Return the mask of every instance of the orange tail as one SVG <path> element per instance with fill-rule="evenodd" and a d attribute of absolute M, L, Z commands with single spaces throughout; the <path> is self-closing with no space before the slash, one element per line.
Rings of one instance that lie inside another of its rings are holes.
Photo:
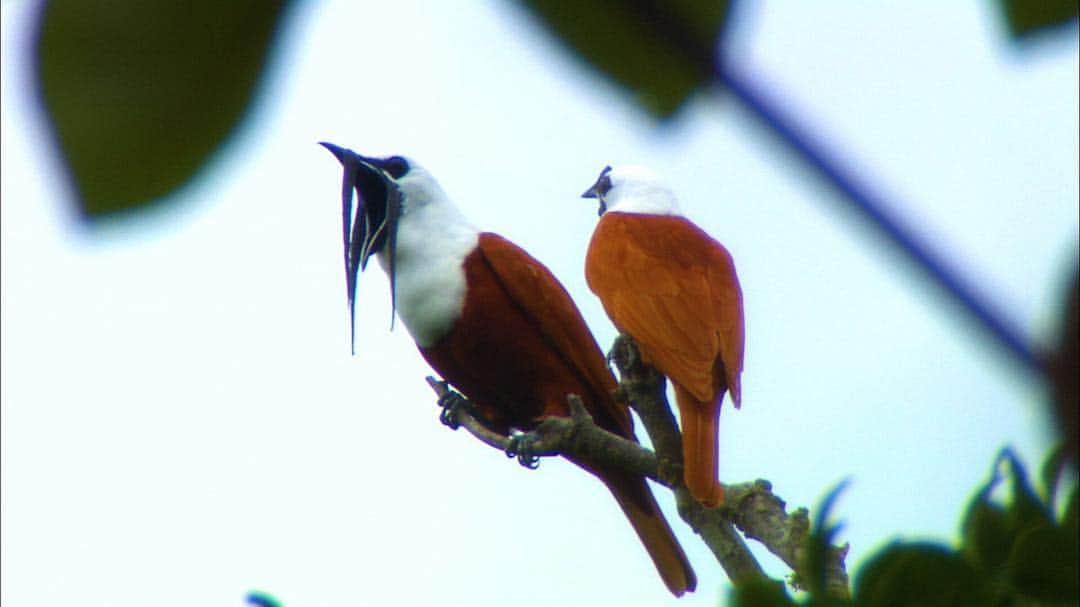
<path fill-rule="evenodd" d="M 586 469 L 601 479 L 610 490 L 640 539 L 667 588 L 677 597 L 696 588 L 696 576 L 686 556 L 668 524 L 644 478 L 619 473 L 601 472 L 575 459 L 570 460 Z"/>
<path fill-rule="evenodd" d="M 718 480 L 718 416 L 719 412 L 717 403 L 700 401 L 687 391 L 673 381 L 676 400 L 680 413 L 682 432 L 684 468 L 684 480 L 692 496 L 707 507 L 719 506 L 723 501 L 723 490 Z"/>

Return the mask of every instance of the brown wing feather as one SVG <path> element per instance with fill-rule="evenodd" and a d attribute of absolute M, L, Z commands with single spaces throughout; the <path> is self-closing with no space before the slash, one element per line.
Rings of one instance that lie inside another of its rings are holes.
<path fill-rule="evenodd" d="M 604 356 L 569 295 L 549 270 L 514 244 L 494 234 L 485 233 L 480 235 L 478 248 L 511 298 L 523 311 L 525 316 L 538 323 L 538 332 L 581 379 L 580 384 L 594 388 L 597 394 L 581 396 L 598 424 L 635 441 L 628 409 L 614 400 L 613 393 L 617 385 Z M 644 478 L 619 471 L 597 469 L 585 462 L 569 459 L 598 476 L 611 491 L 650 555 L 665 584 L 676 597 L 696 588 L 696 577 L 684 553 L 662 514 Z"/>
<path fill-rule="evenodd" d="M 742 295 L 733 261 L 728 251 L 721 245 L 713 240 L 716 246 L 708 248 L 711 252 L 711 261 L 709 265 L 709 281 L 714 304 L 713 315 L 720 337 L 720 356 L 724 366 L 727 388 L 737 409 L 741 404 L 741 383 L 740 379 L 744 359 L 745 339 Z"/>
<path fill-rule="evenodd" d="M 526 315 L 539 323 L 538 330 L 583 379 L 585 384 L 604 392 L 595 399 L 584 399 L 587 405 L 593 403 L 603 411 L 591 411 L 592 415 L 602 414 L 597 422 L 604 426 L 604 417 L 613 421 L 616 427 L 607 429 L 616 430 L 625 437 L 633 437 L 632 422 L 627 409 L 617 405 L 611 395 L 617 387 L 602 351 L 589 330 L 576 306 L 563 286 L 546 267 L 515 244 L 493 233 L 481 233 L 479 240 L 479 249 L 515 303 L 525 311 Z"/>
<path fill-rule="evenodd" d="M 608 314 L 619 328 L 635 337 L 651 363 L 701 401 L 710 402 L 716 399 L 718 386 L 729 386 L 737 403 L 740 399 L 738 378 L 742 368 L 743 336 L 741 293 L 730 256 L 722 246 L 685 218 L 670 216 L 648 216 L 609 212 L 600 219 L 590 245 L 586 265 L 586 276 L 589 286 L 600 298 Z M 724 377 L 714 376 L 722 368 Z"/>

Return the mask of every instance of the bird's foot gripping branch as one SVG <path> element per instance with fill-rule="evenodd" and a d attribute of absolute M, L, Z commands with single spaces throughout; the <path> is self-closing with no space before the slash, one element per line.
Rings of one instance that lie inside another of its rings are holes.
<path fill-rule="evenodd" d="M 440 384 L 441 392 L 438 403 L 442 410 L 439 418 L 442 423 L 455 431 L 460 425 L 459 418 L 459 413 L 464 409 L 468 409 L 468 401 L 459 393 L 449 389 L 446 382 L 439 382 L 430 377 L 428 379 L 429 383 L 434 382 Z M 433 387 L 437 384 L 431 383 Z"/>
<path fill-rule="evenodd" d="M 539 467 L 540 457 L 533 452 L 533 445 L 538 439 L 536 433 L 527 433 L 518 431 L 511 434 L 509 438 L 509 445 L 505 451 L 507 458 L 516 458 L 521 466 L 530 469 L 535 469 Z"/>
<path fill-rule="evenodd" d="M 645 476 L 673 491 L 681 517 L 704 541 L 735 585 L 767 582 L 768 578 L 742 538 L 758 541 L 792 569 L 791 584 L 798 589 L 813 573 L 809 571 L 806 556 L 808 540 L 812 536 L 808 513 L 804 507 L 788 514 L 785 502 L 773 492 L 771 484 L 766 480 L 724 485 L 726 500 L 720 508 L 706 508 L 691 496 L 682 481 L 681 438 L 665 394 L 663 377 L 643 363 L 631 338 L 619 336 L 610 357 L 620 372 L 619 394 L 636 410 L 657 449 L 656 453 L 599 427 L 576 395 L 568 396 L 570 417 L 548 417 L 532 431 L 508 436 L 494 430 L 476 415 L 465 397 L 453 391 L 445 382 L 428 376 L 427 381 L 438 396 L 440 407 L 453 402 L 453 418 L 458 425 L 489 446 L 517 457 L 524 466 L 535 468 L 534 458 L 562 455 L 603 468 L 620 470 Z M 848 550 L 846 546 L 828 546 L 824 565 L 825 585 L 830 595 L 840 598 L 849 596 L 849 585 L 844 560 Z"/>
<path fill-rule="evenodd" d="M 582 460 L 592 462 L 607 468 L 615 468 L 646 476 L 658 482 L 657 461 L 653 453 L 633 442 L 606 431 L 596 425 L 577 395 L 569 395 L 568 400 L 571 417 L 549 417 L 530 432 L 505 435 L 494 430 L 483 420 L 477 416 L 465 397 L 451 389 L 445 382 L 429 376 L 426 380 L 439 398 L 440 407 L 447 402 L 458 402 L 454 412 L 455 427 L 462 427 L 482 442 L 513 457 L 525 456 L 525 460 L 563 454 L 576 456 Z M 527 468 L 536 468 L 527 461 L 520 461 Z"/>

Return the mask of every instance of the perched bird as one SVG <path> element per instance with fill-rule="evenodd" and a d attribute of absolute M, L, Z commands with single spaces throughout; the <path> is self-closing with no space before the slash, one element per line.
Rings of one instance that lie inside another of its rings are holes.
<path fill-rule="evenodd" d="M 741 291 L 731 256 L 721 244 L 680 214 L 675 196 L 652 171 L 635 165 L 604 169 L 596 182 L 582 197 L 599 199 L 599 219 L 588 247 L 585 270 L 587 282 L 618 329 L 635 339 L 643 359 L 669 378 L 674 389 L 682 430 L 685 483 L 693 496 L 707 506 L 717 506 L 723 501 L 723 491 L 717 478 L 718 420 L 723 393 L 729 391 L 737 409 L 741 405 L 740 376 L 743 367 L 744 329 Z"/>
<path fill-rule="evenodd" d="M 429 172 L 413 160 L 402 157 L 372 158 L 323 142 L 344 166 L 343 203 L 345 258 L 350 311 L 354 306 L 357 273 L 374 254 L 388 275 L 396 311 L 418 346 L 421 354 L 439 374 L 466 395 L 489 427 L 505 434 L 513 429 L 530 430 L 549 416 L 569 416 L 568 394 L 577 394 L 598 425 L 625 438 L 635 440 L 628 408 L 613 398 L 617 385 L 603 354 L 567 292 L 546 267 L 516 245 L 493 233 L 477 231 L 462 215 Z M 642 476 L 597 467 L 569 458 L 604 482 L 631 523 L 670 591 L 677 596 L 695 588 L 697 578 Z M 359 198 L 354 212 L 352 202 L 354 189 Z"/>

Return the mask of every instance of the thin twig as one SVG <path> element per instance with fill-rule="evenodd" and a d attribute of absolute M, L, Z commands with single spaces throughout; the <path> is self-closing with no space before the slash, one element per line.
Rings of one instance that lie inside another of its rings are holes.
<path fill-rule="evenodd" d="M 836 154 L 830 154 L 820 137 L 815 137 L 805 126 L 801 125 L 758 85 L 739 70 L 733 62 L 722 63 L 718 60 L 712 76 L 759 121 L 825 182 L 841 195 L 838 200 L 871 226 L 944 294 L 962 311 L 969 320 L 1024 369 L 1039 377 L 1045 377 L 1044 357 L 1016 325 L 994 308 L 984 292 L 980 289 L 925 238 L 921 237 L 899 213 L 897 204 L 890 201 L 851 171 L 846 170 Z"/>

